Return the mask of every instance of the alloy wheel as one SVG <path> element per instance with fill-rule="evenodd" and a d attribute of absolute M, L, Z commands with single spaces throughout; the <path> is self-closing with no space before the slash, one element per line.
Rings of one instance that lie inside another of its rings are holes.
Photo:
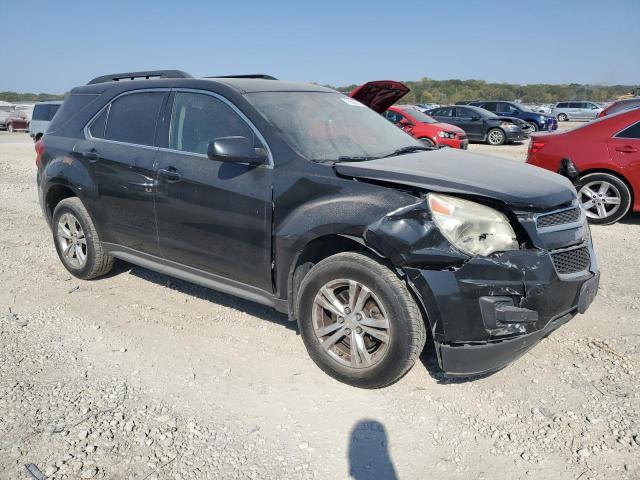
<path fill-rule="evenodd" d="M 72 213 L 65 213 L 58 219 L 57 230 L 57 238 L 62 256 L 71 267 L 79 269 L 83 268 L 87 260 L 87 247 L 86 238 L 82 227 L 77 218 Z"/>
<path fill-rule="evenodd" d="M 382 304 L 374 293 L 364 285 L 356 281 L 348 279 L 338 279 L 325 284 L 319 291 L 314 300 L 312 314 L 313 327 L 317 338 L 325 352 L 341 365 L 358 369 L 373 367 L 382 360 L 389 349 L 390 335 L 390 322 Z"/>
<path fill-rule="evenodd" d="M 493 145 L 498 145 L 504 142 L 504 134 L 502 131 L 498 130 L 492 130 L 489 134 L 489 142 Z"/>
<path fill-rule="evenodd" d="M 587 217 L 597 219 L 604 219 L 610 217 L 616 213 L 620 207 L 621 203 L 621 193 L 617 187 L 611 183 L 604 181 L 594 181 L 588 183 L 581 187 L 579 192 L 581 201 L 586 213 Z"/>

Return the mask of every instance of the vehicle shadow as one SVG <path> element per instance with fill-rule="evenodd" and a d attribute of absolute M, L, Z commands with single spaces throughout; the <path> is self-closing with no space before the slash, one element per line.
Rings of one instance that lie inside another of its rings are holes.
<path fill-rule="evenodd" d="M 640 213 L 634 213 L 627 215 L 618 222 L 624 224 L 629 225 L 640 225 Z"/>
<path fill-rule="evenodd" d="M 270 307 L 246 300 L 221 292 L 210 289 L 141 267 L 117 259 L 112 270 L 106 277 L 116 276 L 124 273 L 128 273 L 146 281 L 175 290 L 184 294 L 226 307 L 235 309 L 247 314 L 269 321 L 297 332 L 297 323 L 289 321 L 286 315 L 279 312 Z"/>
<path fill-rule="evenodd" d="M 349 461 L 349 477 L 358 480 L 397 480 L 397 475 L 392 461 L 389 454 L 387 433 L 383 425 L 378 420 L 364 419 L 357 422 L 351 430 L 348 455 Z"/>

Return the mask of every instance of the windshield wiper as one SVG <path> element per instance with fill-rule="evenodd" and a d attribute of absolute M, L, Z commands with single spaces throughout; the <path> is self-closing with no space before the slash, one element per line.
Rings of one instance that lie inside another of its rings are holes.
<path fill-rule="evenodd" d="M 435 149 L 433 147 L 425 146 L 420 146 L 417 145 L 413 146 L 406 146 L 398 149 L 387 155 L 381 158 L 386 158 L 405 154 L 410 153 L 417 151 L 430 151 Z"/>
<path fill-rule="evenodd" d="M 337 160 L 339 162 L 349 162 L 366 161 L 376 159 L 379 157 L 369 156 L 339 156 Z"/>

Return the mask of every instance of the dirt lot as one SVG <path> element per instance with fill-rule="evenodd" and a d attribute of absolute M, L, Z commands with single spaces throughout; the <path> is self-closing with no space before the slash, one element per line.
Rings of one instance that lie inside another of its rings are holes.
<path fill-rule="evenodd" d="M 364 478 L 441 479 L 640 479 L 640 332 L 639 239 L 640 218 L 637 214 L 614 226 L 592 228 L 602 270 L 601 292 L 588 314 L 576 317 L 511 366 L 490 376 L 472 381 L 451 381 L 439 374 L 431 351 L 397 385 L 378 391 L 362 391 L 339 384 L 321 372 L 309 359 L 294 326 L 282 315 L 263 307 L 120 262 L 107 278 L 86 282 L 71 277 L 57 259 L 52 240 L 37 203 L 33 146 L 27 134 L 0 132 L 0 280 L 0 479 L 28 479 L 25 463 L 34 463 L 50 478 L 179 479 L 196 478 L 323 479 Z M 522 162 L 526 151 L 525 144 L 491 148 L 477 144 L 470 147 Z"/>

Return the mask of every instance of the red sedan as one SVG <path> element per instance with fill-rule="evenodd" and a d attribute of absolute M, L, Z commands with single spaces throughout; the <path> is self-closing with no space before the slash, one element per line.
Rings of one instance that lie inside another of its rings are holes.
<path fill-rule="evenodd" d="M 411 90 L 401 82 L 386 80 L 368 82 L 354 89 L 349 95 L 384 116 L 414 137 L 431 146 L 438 145 L 445 145 L 457 148 L 467 148 L 468 142 L 466 133 L 458 127 L 448 124 L 439 122 L 411 106 L 391 106 L 406 95 Z"/>
<path fill-rule="evenodd" d="M 468 139 L 465 131 L 456 126 L 445 123 L 441 123 L 412 106 L 406 105 L 389 107 L 384 113 L 385 118 L 391 121 L 408 133 L 430 146 L 441 145 L 464 149 L 468 148 Z"/>
<path fill-rule="evenodd" d="M 531 134 L 527 162 L 552 171 L 571 174 L 575 168 L 579 177 L 579 194 L 589 221 L 596 224 L 611 224 L 619 220 L 629 211 L 640 212 L 640 109 L 635 109 L 604 117 L 580 127 L 562 132 Z"/>

